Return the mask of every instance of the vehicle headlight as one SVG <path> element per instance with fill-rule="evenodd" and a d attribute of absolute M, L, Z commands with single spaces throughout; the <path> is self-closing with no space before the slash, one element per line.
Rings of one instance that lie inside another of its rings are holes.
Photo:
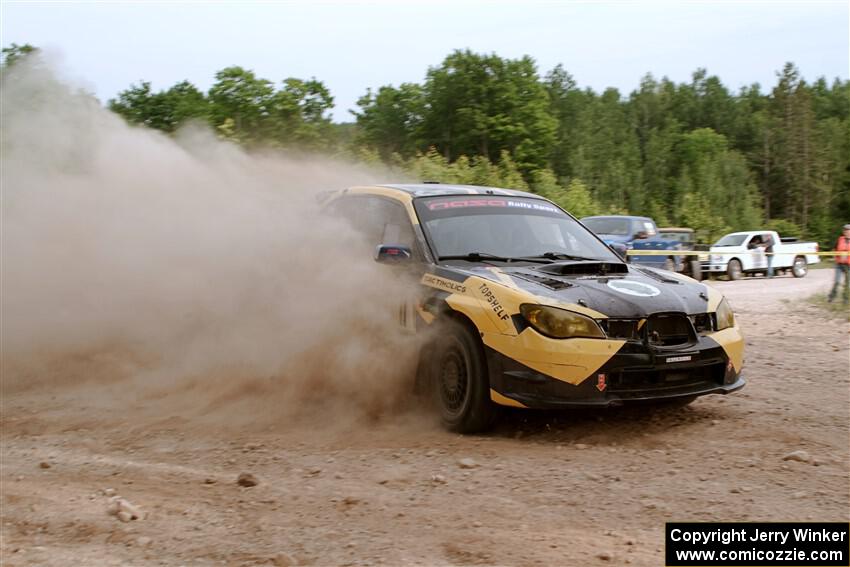
<path fill-rule="evenodd" d="M 596 338 L 606 338 L 604 333 L 595 320 L 581 314 L 557 308 L 534 304 L 521 304 L 520 311 L 523 316 L 535 330 L 546 336 L 559 339 L 579 337 Z"/>
<path fill-rule="evenodd" d="M 735 323 L 733 311 L 724 297 L 719 304 L 716 313 L 717 330 L 723 330 L 734 326 Z"/>

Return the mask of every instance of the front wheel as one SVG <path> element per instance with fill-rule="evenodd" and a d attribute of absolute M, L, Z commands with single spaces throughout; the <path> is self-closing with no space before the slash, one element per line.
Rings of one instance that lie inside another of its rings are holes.
<path fill-rule="evenodd" d="M 496 409 L 490 398 L 489 385 L 485 355 L 480 339 L 466 326 L 455 321 L 448 321 L 445 325 L 445 329 L 435 343 L 430 363 L 432 388 L 436 404 L 439 409 L 443 425 L 454 432 L 471 433 L 482 431 L 490 427 L 495 419 Z"/>
<path fill-rule="evenodd" d="M 806 258 L 802 256 L 799 256 L 794 259 L 794 261 L 792 269 L 792 273 L 795 278 L 801 278 L 807 275 L 808 270 L 807 266 L 807 262 Z"/>
<path fill-rule="evenodd" d="M 727 267 L 727 274 L 730 280 L 735 281 L 740 280 L 742 276 L 742 267 L 740 261 L 737 259 L 731 259 Z"/>

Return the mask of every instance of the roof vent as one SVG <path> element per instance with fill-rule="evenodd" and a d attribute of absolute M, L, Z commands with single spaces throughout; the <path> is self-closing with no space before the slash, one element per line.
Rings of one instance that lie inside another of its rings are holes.
<path fill-rule="evenodd" d="M 440 184 L 440 181 L 434 180 L 425 180 L 421 183 L 426 184 Z"/>

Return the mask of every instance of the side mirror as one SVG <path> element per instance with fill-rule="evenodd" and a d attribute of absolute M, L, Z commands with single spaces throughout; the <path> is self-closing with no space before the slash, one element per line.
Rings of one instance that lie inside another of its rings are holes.
<path fill-rule="evenodd" d="M 640 231 L 636 233 L 634 238 L 637 239 L 647 239 L 649 234 L 645 231 Z"/>
<path fill-rule="evenodd" d="M 411 250 L 408 246 L 400 245 L 393 245 L 381 244 L 376 247 L 374 258 L 376 262 L 389 264 L 404 263 L 409 262 L 412 258 L 412 254 Z"/>

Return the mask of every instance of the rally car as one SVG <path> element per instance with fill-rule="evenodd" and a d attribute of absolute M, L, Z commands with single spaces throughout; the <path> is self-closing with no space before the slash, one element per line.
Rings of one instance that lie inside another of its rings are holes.
<path fill-rule="evenodd" d="M 481 431 L 492 424 L 498 407 L 541 408 L 600 407 L 655 400 L 688 401 L 705 394 L 734 392 L 746 384 L 741 376 L 744 341 L 729 304 L 717 290 L 674 272 L 628 264 L 575 218 L 550 201 L 529 193 L 495 188 L 433 184 L 357 186 L 333 193 L 326 202 L 328 212 L 346 217 L 374 246 L 376 261 L 393 265 L 400 273 L 413 274 L 416 300 L 401 310 L 403 325 L 430 338 L 422 348 L 418 382 L 432 392 L 445 426 L 459 432 Z"/>

